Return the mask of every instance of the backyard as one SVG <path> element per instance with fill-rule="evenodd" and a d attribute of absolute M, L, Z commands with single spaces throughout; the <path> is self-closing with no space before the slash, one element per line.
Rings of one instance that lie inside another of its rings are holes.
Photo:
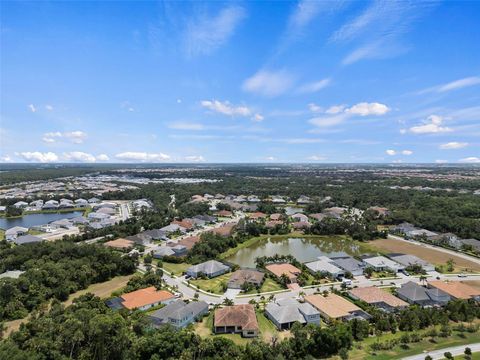
<path fill-rule="evenodd" d="M 173 275 L 180 276 L 181 276 L 183 272 L 184 272 L 193 265 L 186 263 L 173 263 L 163 262 L 162 264 L 162 268 Z"/>

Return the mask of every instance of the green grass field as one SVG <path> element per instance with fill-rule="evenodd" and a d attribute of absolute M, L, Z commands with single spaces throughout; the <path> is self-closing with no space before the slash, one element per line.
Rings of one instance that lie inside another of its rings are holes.
<path fill-rule="evenodd" d="M 191 264 L 183 263 L 173 263 L 163 262 L 162 268 L 171 273 L 174 275 L 179 276 L 187 269 L 192 266 Z"/>
<path fill-rule="evenodd" d="M 5 230 L 1 229 L 0 230 L 0 241 L 4 240 L 5 238 Z"/>
<path fill-rule="evenodd" d="M 398 345 L 391 350 L 379 351 L 373 352 L 369 347 L 369 345 L 377 341 L 384 342 L 390 339 L 399 338 L 405 333 L 400 331 L 395 334 L 386 334 L 379 337 L 371 337 L 359 343 L 355 343 L 353 348 L 349 353 L 349 358 L 355 360 L 382 360 L 397 359 L 422 353 L 425 351 L 429 351 L 478 342 L 480 334 L 478 332 L 474 333 L 464 333 L 465 337 L 461 337 L 458 332 L 453 331 L 451 336 L 447 338 L 435 337 L 436 342 L 431 342 L 429 337 L 424 337 L 422 341 L 408 344 L 408 348 L 404 349 Z M 424 333 L 427 331 L 425 330 L 417 332 L 420 333 Z"/>
<path fill-rule="evenodd" d="M 262 285 L 260 289 L 260 293 L 269 292 L 273 291 L 284 290 L 282 286 L 272 279 L 270 278 L 266 278 Z M 243 294 L 255 294 L 257 293 L 257 289 L 253 289 Z"/>
<path fill-rule="evenodd" d="M 190 283 L 194 285 L 202 290 L 217 294 L 222 294 L 225 292 L 223 287 L 223 283 L 227 283 L 232 273 L 227 273 L 220 276 L 210 279 L 202 279 L 190 280 Z"/>

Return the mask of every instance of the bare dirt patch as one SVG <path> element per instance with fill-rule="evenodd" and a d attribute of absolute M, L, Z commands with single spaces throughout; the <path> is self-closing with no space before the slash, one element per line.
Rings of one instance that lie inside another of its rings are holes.
<path fill-rule="evenodd" d="M 390 253 L 402 253 L 414 255 L 431 263 L 437 265 L 444 265 L 451 257 L 455 262 L 455 269 L 461 271 L 469 271 L 480 272 L 480 264 L 468 260 L 460 257 L 439 251 L 419 245 L 417 245 L 394 239 L 378 239 L 380 240 L 375 240 L 368 243 L 369 245 L 378 249 L 383 252 Z"/>

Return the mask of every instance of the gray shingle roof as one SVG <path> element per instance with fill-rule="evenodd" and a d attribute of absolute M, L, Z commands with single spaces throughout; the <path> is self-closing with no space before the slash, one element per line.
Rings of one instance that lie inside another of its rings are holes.
<path fill-rule="evenodd" d="M 215 260 L 210 260 L 191 267 L 186 271 L 198 273 L 201 272 L 205 274 L 209 274 L 214 273 L 218 271 L 224 270 L 228 270 L 230 268 L 229 267 Z"/>

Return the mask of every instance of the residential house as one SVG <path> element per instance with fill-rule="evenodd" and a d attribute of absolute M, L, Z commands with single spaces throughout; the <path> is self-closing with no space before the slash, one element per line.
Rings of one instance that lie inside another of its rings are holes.
<path fill-rule="evenodd" d="M 211 260 L 192 266 L 187 269 L 186 274 L 191 277 L 196 278 L 203 274 L 208 277 L 211 278 L 221 275 L 229 271 L 230 267 L 219 262 L 215 260 Z"/>
<path fill-rule="evenodd" d="M 217 215 L 220 217 L 232 217 L 233 215 L 231 211 L 225 210 L 222 210 L 218 211 Z"/>
<path fill-rule="evenodd" d="M 170 224 L 175 224 L 187 230 L 188 231 L 190 231 L 194 229 L 194 225 L 192 222 L 185 219 L 181 220 L 175 220 Z"/>
<path fill-rule="evenodd" d="M 165 232 L 159 229 L 154 229 L 150 230 L 147 230 L 142 232 L 142 234 L 143 234 L 150 237 L 151 239 L 156 240 L 165 240 L 167 235 Z"/>
<path fill-rule="evenodd" d="M 181 245 L 185 247 L 187 252 L 188 251 L 191 250 L 191 249 L 195 244 L 201 240 L 202 239 L 198 236 L 191 236 L 184 238 L 176 242 L 172 241 L 168 241 L 167 244 L 167 246 L 174 247 L 178 245 Z"/>
<path fill-rule="evenodd" d="M 106 305 L 114 309 L 118 309 L 125 308 L 131 310 L 138 309 L 143 311 L 160 304 L 168 304 L 176 300 L 176 297 L 168 291 L 164 290 L 157 290 L 153 285 L 151 287 L 140 289 L 106 301 Z"/>
<path fill-rule="evenodd" d="M 215 310 L 214 317 L 214 331 L 216 334 L 237 333 L 241 334 L 244 337 L 254 337 L 258 336 L 259 330 L 258 322 L 257 322 L 254 305 L 249 304 L 243 304 L 241 305 L 237 305 L 229 306 Z"/>
<path fill-rule="evenodd" d="M 186 327 L 189 324 L 199 320 L 205 315 L 208 314 L 208 304 L 204 301 L 192 301 L 187 303 L 182 300 L 177 300 L 154 312 L 148 317 L 154 327 L 158 327 L 169 324 L 178 329 Z"/>
<path fill-rule="evenodd" d="M 398 263 L 387 258 L 383 256 L 376 256 L 372 257 L 367 257 L 362 259 L 364 263 L 365 267 L 370 267 L 377 271 L 390 271 L 396 273 L 404 270 L 405 266 Z"/>
<path fill-rule="evenodd" d="M 32 243 L 41 242 L 45 240 L 39 237 L 27 234 L 25 235 L 19 236 L 12 240 L 15 244 L 19 245 Z"/>
<path fill-rule="evenodd" d="M 288 263 L 282 263 L 278 264 L 270 264 L 265 266 L 265 268 L 277 277 L 281 279 L 282 275 L 286 275 L 287 276 L 290 283 L 296 283 L 298 275 L 300 275 L 301 271 L 301 270 L 294 266 Z"/>
<path fill-rule="evenodd" d="M 320 222 L 324 220 L 324 219 L 329 216 L 327 214 L 319 213 L 312 213 L 314 214 L 309 214 L 310 217 Z"/>
<path fill-rule="evenodd" d="M 206 223 L 214 223 L 216 222 L 216 218 L 214 216 L 206 215 L 197 215 L 192 218 L 196 219 L 201 220 L 205 222 Z"/>
<path fill-rule="evenodd" d="M 234 223 L 226 223 L 221 226 L 214 228 L 212 232 L 217 235 L 219 235 L 224 237 L 228 237 L 233 233 L 234 227 L 237 225 Z"/>
<path fill-rule="evenodd" d="M 470 248 L 474 251 L 476 252 L 480 252 L 480 240 L 475 239 L 471 238 L 473 239 L 460 239 L 461 244 L 462 242 L 462 247 L 466 248 Z"/>
<path fill-rule="evenodd" d="M 372 206 L 367 209 L 376 212 L 378 215 L 378 217 L 384 217 L 389 215 L 390 213 L 389 209 L 384 207 Z"/>
<path fill-rule="evenodd" d="M 291 224 L 295 231 L 296 229 L 297 231 L 307 229 L 311 227 L 311 224 L 309 222 L 305 222 L 299 221 L 301 222 L 295 222 Z"/>
<path fill-rule="evenodd" d="M 10 228 L 5 231 L 5 238 L 7 241 L 11 241 L 15 240 L 18 236 L 20 236 L 24 235 L 28 233 L 28 228 L 17 226 Z"/>
<path fill-rule="evenodd" d="M 83 208 L 83 207 L 87 207 L 88 205 L 88 201 L 84 199 L 79 198 L 81 199 L 76 199 L 74 202 L 76 207 Z"/>
<path fill-rule="evenodd" d="M 250 219 L 254 220 L 263 219 L 267 217 L 267 215 L 261 212 L 255 212 L 249 215 L 249 217 Z"/>
<path fill-rule="evenodd" d="M 129 236 L 128 235 L 125 239 L 132 241 L 136 244 L 139 245 L 145 246 L 151 243 L 151 237 L 146 234 L 140 233 L 135 235 Z"/>
<path fill-rule="evenodd" d="M 270 220 L 272 221 L 268 221 L 265 223 L 265 227 L 271 229 L 277 227 L 275 226 L 280 226 L 284 224 L 285 223 L 281 220 Z"/>
<path fill-rule="evenodd" d="M 428 288 L 436 288 L 443 291 L 449 295 L 454 299 L 474 299 L 480 302 L 480 291 L 473 287 L 464 283 L 457 281 L 446 282 L 442 281 L 438 281 L 428 281 Z"/>
<path fill-rule="evenodd" d="M 227 288 L 237 289 L 241 289 L 247 283 L 259 288 L 262 284 L 264 279 L 265 274 L 261 272 L 256 270 L 246 269 L 241 269 L 234 272 L 230 278 L 227 284 Z"/>
<path fill-rule="evenodd" d="M 265 316 L 274 323 L 279 330 L 283 330 L 290 329 L 292 325 L 296 322 L 303 324 L 307 323 L 320 324 L 320 313 L 318 310 L 308 303 L 299 303 L 298 301 L 291 299 L 282 299 L 272 303 L 267 304 L 265 308 Z"/>
<path fill-rule="evenodd" d="M 93 197 L 89 199 L 88 198 L 88 203 L 93 204 L 99 203 L 101 200 L 97 198 Z"/>
<path fill-rule="evenodd" d="M 312 202 L 310 198 L 307 196 L 306 196 L 303 195 L 299 197 L 297 201 L 297 204 L 301 205 L 305 205 L 310 203 Z"/>
<path fill-rule="evenodd" d="M 186 233 L 187 230 L 183 227 L 177 224 L 171 223 L 171 224 L 161 228 L 159 230 L 168 235 L 168 234 L 176 232 Z"/>
<path fill-rule="evenodd" d="M 298 222 L 303 222 L 308 223 L 309 220 L 307 215 L 300 213 L 296 213 L 290 216 L 294 220 Z"/>
<path fill-rule="evenodd" d="M 349 296 L 354 299 L 363 301 L 369 304 L 379 308 L 387 312 L 389 312 L 397 310 L 402 309 L 408 306 L 408 303 L 396 297 L 390 293 L 385 290 L 375 287 L 364 287 L 360 288 L 355 288 L 348 291 Z"/>
<path fill-rule="evenodd" d="M 444 305 L 450 301 L 451 299 L 450 295 L 439 289 L 433 287 L 431 288 L 427 288 L 413 282 L 409 282 L 402 285 L 396 292 L 397 297 L 411 304 L 419 305 L 423 307 L 427 307 L 439 305 Z"/>
<path fill-rule="evenodd" d="M 350 273 L 354 276 L 359 276 L 363 274 L 364 266 L 364 264 L 350 256 L 339 256 L 337 257 L 331 257 L 332 263 L 346 272 Z"/>
<path fill-rule="evenodd" d="M 305 263 L 305 265 L 313 275 L 319 273 L 323 275 L 327 275 L 335 279 L 341 277 L 345 276 L 345 271 L 338 267 L 333 264 L 331 259 L 325 256 L 321 256 L 315 261 Z"/>
<path fill-rule="evenodd" d="M 419 258 L 414 255 L 394 253 L 392 254 L 387 255 L 390 259 L 402 265 L 406 268 L 410 266 L 415 265 L 421 266 L 424 270 L 428 272 L 433 271 L 435 270 L 435 266 L 429 263 L 424 260 Z"/>
<path fill-rule="evenodd" d="M 413 224 L 405 222 L 395 226 L 391 229 L 392 231 L 393 232 L 406 234 L 408 232 L 416 229 L 416 228 Z"/>
<path fill-rule="evenodd" d="M 368 320 L 372 317 L 356 305 L 339 295 L 330 292 L 327 296 L 319 295 L 310 295 L 305 297 L 305 301 L 317 309 L 322 317 L 327 321 L 338 320 L 348 321 L 354 319 Z"/>
<path fill-rule="evenodd" d="M 250 203 L 257 203 L 262 201 L 255 195 L 251 195 L 247 197 L 247 201 Z"/>
<path fill-rule="evenodd" d="M 452 247 L 456 249 L 460 249 L 462 245 L 462 243 L 460 239 L 455 234 L 451 233 L 442 233 L 444 234 L 440 234 L 431 236 L 427 236 L 430 241 L 439 245 L 444 245 Z"/>
<path fill-rule="evenodd" d="M 68 229 L 72 227 L 72 222 L 68 219 L 58 219 L 60 220 L 52 221 L 50 224 L 52 227 Z"/>
<path fill-rule="evenodd" d="M 285 204 L 286 202 L 287 201 L 282 198 L 283 197 L 277 196 L 272 196 L 272 203 L 277 204 Z"/>
<path fill-rule="evenodd" d="M 277 221 L 282 220 L 283 216 L 283 214 L 279 213 L 275 213 L 270 215 L 270 220 L 275 221 Z"/>
<path fill-rule="evenodd" d="M 412 229 L 414 230 L 406 231 L 405 234 L 405 238 L 409 239 L 413 239 L 418 237 L 422 237 L 431 238 L 437 236 L 438 234 L 434 232 L 424 229 Z"/>
<path fill-rule="evenodd" d="M 22 209 L 26 208 L 28 205 L 28 203 L 23 201 L 19 201 L 13 204 L 13 205 L 15 208 Z"/>

